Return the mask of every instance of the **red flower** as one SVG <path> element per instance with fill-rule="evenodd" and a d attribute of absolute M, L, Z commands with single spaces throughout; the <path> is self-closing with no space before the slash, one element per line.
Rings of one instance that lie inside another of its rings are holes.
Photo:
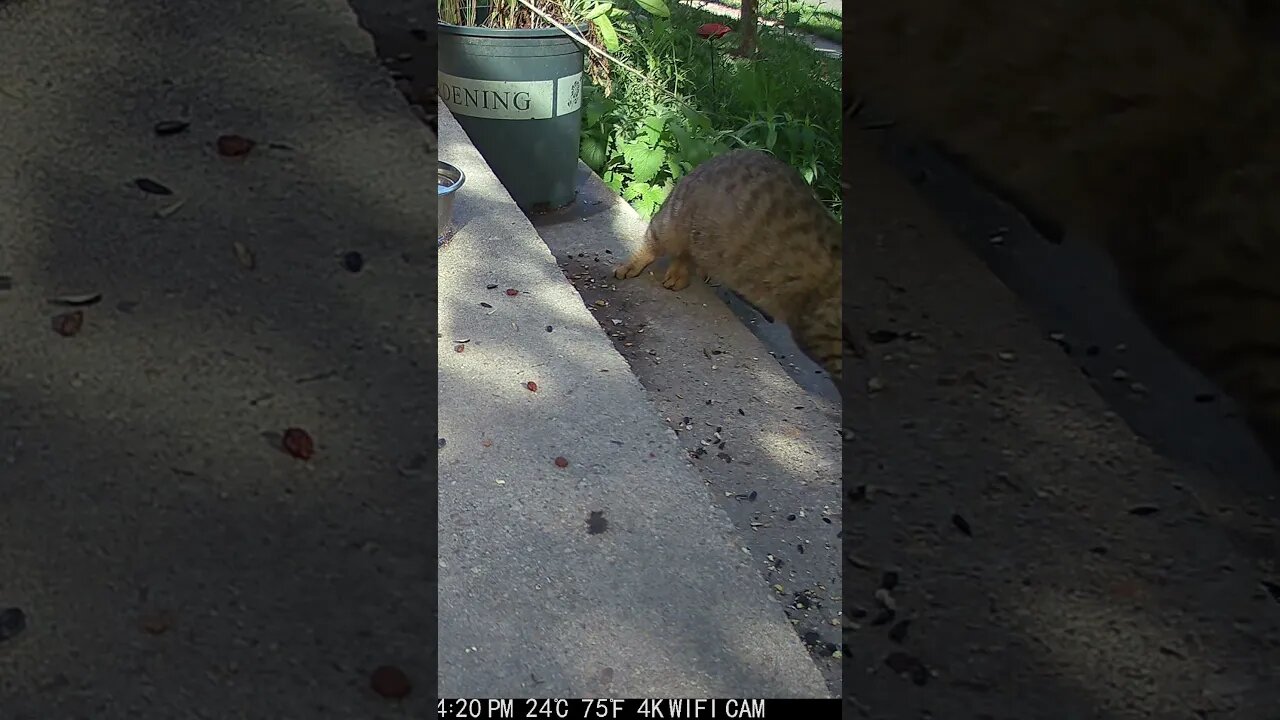
<path fill-rule="evenodd" d="M 719 23 L 707 23 L 700 26 L 697 31 L 700 36 L 706 39 L 714 39 L 719 38 L 732 31 L 729 26 Z"/>

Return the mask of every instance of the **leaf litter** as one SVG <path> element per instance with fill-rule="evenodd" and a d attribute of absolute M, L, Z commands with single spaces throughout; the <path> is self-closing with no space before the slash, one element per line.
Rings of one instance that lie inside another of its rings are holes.
<path fill-rule="evenodd" d="M 234 254 L 239 264 L 246 269 L 253 270 L 256 266 L 256 258 L 252 250 L 243 243 L 239 241 L 234 241 L 233 246 Z"/>
<path fill-rule="evenodd" d="M 53 330 L 63 337 L 71 337 L 76 335 L 81 331 L 84 321 L 84 315 L 82 311 L 77 310 L 72 312 L 62 314 L 55 316 L 52 320 L 52 324 Z"/>
<path fill-rule="evenodd" d="M 102 293 L 87 293 L 85 294 L 76 294 L 59 296 L 49 299 L 50 304 L 72 307 L 77 307 L 88 306 L 96 304 L 102 300 Z"/>
<path fill-rule="evenodd" d="M 155 217 L 162 219 L 170 217 L 180 210 L 186 204 L 186 200 L 180 200 L 161 207 L 155 211 Z"/>
<path fill-rule="evenodd" d="M 224 157 L 242 157 L 250 153 L 256 145 L 256 142 L 243 136 L 231 134 L 217 137 L 216 145 L 218 154 Z"/>
<path fill-rule="evenodd" d="M 308 460 L 314 456 L 314 442 L 310 434 L 300 428 L 292 427 L 285 430 L 282 440 L 283 449 L 293 457 L 303 460 Z"/>

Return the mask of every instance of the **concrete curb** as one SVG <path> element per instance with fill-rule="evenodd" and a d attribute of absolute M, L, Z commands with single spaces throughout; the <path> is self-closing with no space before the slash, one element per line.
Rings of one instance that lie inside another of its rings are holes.
<path fill-rule="evenodd" d="M 516 208 L 444 106 L 440 106 L 440 157 L 463 168 L 469 178 L 456 207 L 457 234 L 440 252 L 440 452 L 440 693 L 444 696 L 669 696 L 827 697 L 831 694 L 735 537 L 726 514 L 714 507 L 670 429 L 665 427 L 624 359 L 617 353 L 526 218 Z M 567 458 L 567 468 L 554 465 L 556 456 Z"/>

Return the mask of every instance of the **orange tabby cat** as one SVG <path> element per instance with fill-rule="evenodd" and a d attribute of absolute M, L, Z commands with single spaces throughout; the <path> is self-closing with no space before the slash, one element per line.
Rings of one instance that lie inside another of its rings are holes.
<path fill-rule="evenodd" d="M 671 259 L 662 284 L 677 292 L 688 285 L 690 278 L 705 273 L 719 280 L 768 315 L 789 325 L 798 347 L 826 369 L 840 388 L 844 347 L 841 308 L 841 228 L 795 170 L 769 154 L 753 150 L 733 150 L 709 160 L 682 177 L 648 226 L 644 245 L 614 272 L 616 278 L 634 278 L 662 255 Z"/>
<path fill-rule="evenodd" d="M 1280 95 L 1274 51 L 1267 40 L 1275 12 L 1264 3 L 1205 0 L 1041 0 L 973 0 L 961 4 L 899 0 L 850 4 L 845 19 L 846 80 L 851 88 L 935 141 L 1025 210 L 1035 226 L 1052 229 L 1056 224 L 1101 242 L 1108 250 L 1133 301 L 1153 328 L 1169 343 L 1241 402 L 1264 445 L 1280 461 Z"/>

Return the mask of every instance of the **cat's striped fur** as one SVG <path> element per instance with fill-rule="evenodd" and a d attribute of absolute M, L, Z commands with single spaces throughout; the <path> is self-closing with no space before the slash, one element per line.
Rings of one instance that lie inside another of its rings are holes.
<path fill-rule="evenodd" d="M 694 278 L 709 275 L 776 320 L 788 324 L 799 348 L 825 368 L 840 388 L 844 347 L 841 317 L 841 228 L 794 169 L 766 152 L 735 149 L 702 163 L 681 179 L 648 225 L 644 245 L 614 272 L 616 278 L 634 278 L 659 257 L 671 258 L 662 285 L 680 291 Z"/>
<path fill-rule="evenodd" d="M 1280 460 L 1280 90 L 1270 8 L 1264 3 L 1215 0 L 973 0 L 963 3 L 898 0 L 847 5 L 844 48 L 847 87 L 939 144 L 1021 206 L 1033 221 L 1046 218 L 1074 235 L 1099 239 L 1108 249 L 1137 308 L 1164 339 L 1244 405 L 1252 424 L 1273 458 Z"/>

